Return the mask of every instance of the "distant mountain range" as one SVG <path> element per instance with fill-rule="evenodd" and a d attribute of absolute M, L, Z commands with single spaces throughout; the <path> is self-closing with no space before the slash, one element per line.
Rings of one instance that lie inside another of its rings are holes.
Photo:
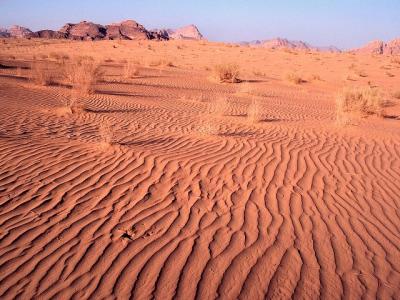
<path fill-rule="evenodd" d="M 135 21 L 131 20 L 127 20 L 119 23 L 115 23 L 107 25 L 102 25 L 91 22 L 83 21 L 77 24 L 69 23 L 65 24 L 62 28 L 57 31 L 47 29 L 34 32 L 27 28 L 17 25 L 13 26 L 8 29 L 0 29 L 0 38 L 36 38 L 59 39 L 86 40 L 113 40 L 117 39 L 128 40 L 163 40 L 176 39 L 199 40 L 203 39 L 203 36 L 195 25 L 190 25 L 176 29 L 172 29 L 148 30 L 143 26 Z"/>
<path fill-rule="evenodd" d="M 0 28 L 0 38 L 35 38 L 58 39 L 87 40 L 114 40 L 118 39 L 127 40 L 203 40 L 204 37 L 195 25 L 190 25 L 176 29 L 160 29 L 148 30 L 142 25 L 133 20 L 127 20 L 118 23 L 114 23 L 107 25 L 96 24 L 92 22 L 85 21 L 75 24 L 69 22 L 57 31 L 47 29 L 34 32 L 27 28 L 16 25 L 6 29 Z M 329 52 L 336 53 L 343 51 L 335 46 L 321 47 L 314 46 L 302 41 L 295 41 L 282 38 L 276 38 L 268 40 L 257 40 L 249 42 L 241 42 L 240 45 L 246 45 L 271 49 L 287 49 L 309 51 Z M 378 41 L 374 41 L 360 48 L 350 50 L 347 52 L 358 53 L 381 54 L 400 54 L 400 39 L 395 39 L 388 42 Z"/>
<path fill-rule="evenodd" d="M 274 38 L 276 39 L 264 40 L 257 40 L 249 42 L 241 42 L 240 44 L 244 45 L 248 45 L 252 46 L 265 48 L 270 49 L 291 49 L 296 50 L 315 51 L 338 52 L 342 51 L 338 48 L 333 46 L 325 47 L 319 47 L 313 46 L 305 42 L 301 41 L 294 41 L 286 39 L 280 38 Z"/>
<path fill-rule="evenodd" d="M 359 53 L 380 54 L 399 55 L 400 53 L 400 39 L 394 39 L 394 40 L 387 42 L 382 41 L 378 40 L 377 41 L 373 41 L 364 46 L 363 47 L 352 50 L 349 52 Z"/>

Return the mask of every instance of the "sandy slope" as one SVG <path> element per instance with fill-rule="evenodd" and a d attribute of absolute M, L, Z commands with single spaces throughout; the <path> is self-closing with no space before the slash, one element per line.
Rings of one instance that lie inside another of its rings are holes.
<path fill-rule="evenodd" d="M 357 126 L 340 127 L 335 124 L 334 95 L 344 84 L 364 85 L 369 81 L 387 92 L 394 91 L 400 77 L 400 68 L 387 57 L 277 52 L 199 43 L 168 44 L 152 43 L 150 52 L 145 45 L 125 42 L 112 50 L 113 42 L 85 43 L 56 42 L 45 45 L 2 47 L 3 62 L 11 65 L 26 64 L 31 54 L 59 50 L 108 56 L 113 51 L 114 61 L 104 65 L 108 78 L 120 78 L 121 64 L 116 60 L 131 57 L 146 63 L 161 56 L 173 60 L 175 68 L 142 67 L 141 76 L 126 83 L 110 80 L 98 85 L 96 94 L 84 99 L 89 112 L 71 115 L 61 115 L 55 112 L 70 91 L 62 87 L 37 87 L 24 80 L 29 71 L 0 69 L 0 298 L 77 299 L 151 299 L 202 299 L 323 298 L 327 299 L 400 298 L 400 121 L 396 119 L 400 114 L 399 100 L 393 99 L 384 119 L 369 118 L 357 121 Z M 236 59 L 244 73 L 242 77 L 251 81 L 251 94 L 241 91 L 243 84 L 223 85 L 214 83 L 207 78 L 214 61 Z M 255 124 L 249 123 L 246 117 L 249 100 L 255 97 L 262 103 L 265 121 Z M 305 75 L 318 74 L 322 80 L 296 85 L 286 82 L 283 76 L 294 69 Z M 224 116 L 211 114 L 213 101 L 222 95 L 228 97 L 230 103 Z M 104 148 L 99 128 L 103 124 L 112 124 L 115 145 Z M 354 62 L 369 75 L 349 81 L 345 79 L 350 64 Z M 203 133 L 209 123 L 218 133 Z M 7 59 L 8 51 L 18 57 L 16 61 Z M 252 75 L 254 69 L 266 72 L 263 76 Z M 387 76 L 384 65 L 394 77 Z"/>

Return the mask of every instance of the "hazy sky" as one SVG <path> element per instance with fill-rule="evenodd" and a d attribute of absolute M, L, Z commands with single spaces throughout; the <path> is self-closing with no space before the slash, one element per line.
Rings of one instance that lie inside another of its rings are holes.
<path fill-rule="evenodd" d="M 246 41 L 279 37 L 305 41 L 318 46 L 334 45 L 343 48 L 350 48 L 360 46 L 369 41 L 376 39 L 389 40 L 400 36 L 400 0 L 237 0 L 129 0 L 78 0 L 0 0 L 0 27 L 7 27 L 16 24 L 28 27 L 33 30 L 48 29 L 58 29 L 67 22 L 78 22 L 82 20 L 88 20 L 102 24 L 106 24 L 126 19 L 133 19 L 144 25 L 148 29 L 167 27 L 172 28 L 193 23 L 197 25 L 202 33 L 210 40 L 219 41 Z"/>

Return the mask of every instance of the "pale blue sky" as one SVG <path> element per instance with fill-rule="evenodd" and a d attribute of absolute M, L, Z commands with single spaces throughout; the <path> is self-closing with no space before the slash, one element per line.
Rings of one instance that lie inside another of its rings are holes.
<path fill-rule="evenodd" d="M 217 41 L 246 41 L 279 37 L 305 41 L 318 46 L 334 45 L 343 48 L 350 48 L 360 46 L 374 39 L 389 40 L 400 36 L 400 0 L 247 0 L 200 0 L 196 1 L 184 0 L 109 0 L 105 1 L 97 0 L 0 0 L 0 27 L 6 27 L 16 24 L 28 27 L 33 30 L 48 29 L 58 29 L 67 22 L 78 22 L 82 20 L 88 20 L 105 25 L 109 23 L 126 19 L 134 19 L 149 29 L 162 27 L 173 28 L 193 23 L 197 25 L 202 33 L 210 40 Z"/>

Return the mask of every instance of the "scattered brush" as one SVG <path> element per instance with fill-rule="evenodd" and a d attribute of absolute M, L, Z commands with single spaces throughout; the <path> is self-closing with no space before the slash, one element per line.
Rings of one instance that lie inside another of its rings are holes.
<path fill-rule="evenodd" d="M 54 76 L 52 72 L 47 66 L 48 65 L 37 63 L 33 63 L 31 66 L 31 72 L 30 79 L 33 83 L 37 85 L 46 86 L 50 85 L 54 83 Z"/>
<path fill-rule="evenodd" d="M 247 111 L 247 116 L 250 122 L 255 123 L 257 123 L 263 120 L 263 112 L 261 103 L 257 100 L 256 99 L 252 99 Z"/>
<path fill-rule="evenodd" d="M 103 74 L 100 70 L 99 65 L 91 58 L 81 57 L 70 63 L 64 65 L 65 76 L 68 82 L 72 87 L 75 93 L 75 94 L 83 96 L 94 93 L 95 89 L 95 84 L 102 78 Z"/>
<path fill-rule="evenodd" d="M 365 71 L 361 70 L 355 70 L 355 74 L 360 77 L 364 77 L 362 78 L 368 77 L 368 75 Z"/>
<path fill-rule="evenodd" d="M 286 79 L 290 82 L 297 85 L 301 84 L 305 82 L 305 80 L 303 80 L 301 76 L 295 73 L 289 73 L 286 75 Z"/>
<path fill-rule="evenodd" d="M 81 103 L 80 103 L 79 99 L 72 89 L 72 91 L 70 97 L 66 98 L 65 97 L 62 101 L 63 106 L 57 109 L 56 112 L 57 113 L 61 115 L 70 114 L 78 114 L 83 112 L 86 110 L 85 106 Z"/>
<path fill-rule="evenodd" d="M 259 70 L 253 70 L 253 75 L 259 77 L 266 77 L 266 73 Z"/>
<path fill-rule="evenodd" d="M 387 75 L 387 76 L 393 78 L 391 77 L 395 77 L 395 75 L 387 71 L 387 72 L 384 73 Z"/>
<path fill-rule="evenodd" d="M 364 116 L 367 115 L 373 115 L 382 116 L 384 103 L 381 95 L 378 90 L 368 87 L 366 88 L 347 88 L 338 94 L 336 101 L 336 109 L 337 121 L 340 123 L 348 123 L 345 121 L 349 119 L 349 114 L 356 114 Z"/>
<path fill-rule="evenodd" d="M 222 83 L 236 83 L 240 82 L 239 76 L 240 74 L 240 70 L 238 65 L 236 64 L 223 64 L 215 66 L 214 71 L 214 75 L 217 80 Z"/>
<path fill-rule="evenodd" d="M 161 60 L 157 60 L 150 62 L 149 66 L 152 67 L 175 67 L 175 66 L 172 61 L 167 60 L 163 59 L 159 59 Z"/>
<path fill-rule="evenodd" d="M 62 62 L 63 61 L 68 60 L 70 59 L 69 55 L 64 53 L 58 52 L 50 52 L 48 56 L 49 58 L 54 60 L 58 62 Z"/>
<path fill-rule="evenodd" d="M 393 93 L 393 97 L 397 99 L 400 99 L 400 90 L 398 91 L 397 91 Z"/>
<path fill-rule="evenodd" d="M 320 75 L 316 74 L 312 74 L 309 76 L 309 80 L 312 81 L 321 81 L 321 79 Z"/>

